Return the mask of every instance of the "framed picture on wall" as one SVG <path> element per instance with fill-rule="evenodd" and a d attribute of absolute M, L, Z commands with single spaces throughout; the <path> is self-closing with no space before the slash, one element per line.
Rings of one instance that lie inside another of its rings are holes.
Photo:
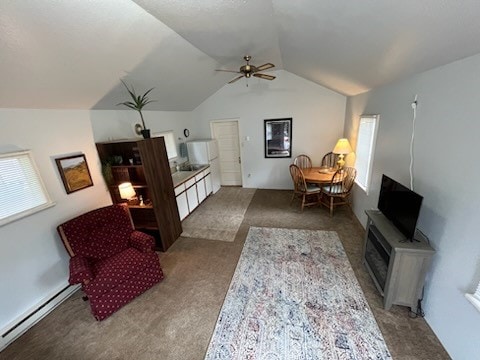
<path fill-rule="evenodd" d="M 93 186 L 93 182 L 91 176 L 86 159 L 84 154 L 77 155 L 59 158 L 55 159 L 57 166 L 65 188 L 67 194 L 92 186 Z"/>
<path fill-rule="evenodd" d="M 279 119 L 270 119 L 264 120 L 265 152 L 265 158 L 291 158 L 292 154 L 292 118 L 283 118 Z"/>

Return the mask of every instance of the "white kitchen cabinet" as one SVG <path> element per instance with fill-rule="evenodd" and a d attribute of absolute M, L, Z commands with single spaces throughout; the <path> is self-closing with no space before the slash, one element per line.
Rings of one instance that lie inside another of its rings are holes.
<path fill-rule="evenodd" d="M 205 185 L 205 181 L 202 177 L 202 179 L 198 180 L 196 186 L 197 184 L 197 191 L 199 203 L 203 202 L 205 199 L 207 195 L 206 194 Z"/>
<path fill-rule="evenodd" d="M 180 193 L 181 193 L 185 191 L 185 184 L 183 183 L 174 188 L 174 192 L 177 197 Z"/>
<path fill-rule="evenodd" d="M 213 190 L 211 177 L 210 173 L 204 178 L 205 182 L 206 194 L 207 196 L 211 194 Z"/>
<path fill-rule="evenodd" d="M 189 214 L 189 209 L 187 199 L 187 192 L 183 192 L 176 196 L 177 205 L 180 218 L 182 220 L 188 216 Z"/>
<path fill-rule="evenodd" d="M 186 193 L 187 195 L 189 212 L 191 212 L 198 206 L 199 202 L 198 200 L 197 189 L 196 185 L 194 185 L 187 189 Z"/>
<path fill-rule="evenodd" d="M 174 182 L 177 186 L 173 189 L 176 196 L 177 205 L 179 214 L 181 220 L 185 219 L 191 212 L 211 194 L 212 194 L 213 188 L 212 180 L 210 172 L 210 168 L 207 168 L 202 171 L 200 171 L 193 176 L 189 177 L 185 177 L 184 173 L 175 173 L 174 178 Z M 184 176 L 184 179 L 180 178 Z"/>

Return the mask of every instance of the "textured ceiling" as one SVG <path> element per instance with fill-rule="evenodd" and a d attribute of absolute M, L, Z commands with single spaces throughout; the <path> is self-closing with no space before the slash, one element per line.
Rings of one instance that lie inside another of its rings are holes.
<path fill-rule="evenodd" d="M 274 63 L 277 69 L 283 69 L 343 94 L 354 95 L 382 85 L 480 52 L 479 1 L 427 0 L 361 0 L 236 0 L 101 0 L 1 0 L 0 5 L 0 108 L 35 108 L 118 109 L 116 104 L 127 99 L 119 79 L 124 79 L 140 92 L 155 87 L 150 96 L 158 101 L 147 106 L 151 110 L 192 110 L 236 75 L 215 71 L 216 68 L 238 69 L 247 53 L 253 56 L 252 64 Z M 243 80 L 228 86 L 245 86 Z"/>

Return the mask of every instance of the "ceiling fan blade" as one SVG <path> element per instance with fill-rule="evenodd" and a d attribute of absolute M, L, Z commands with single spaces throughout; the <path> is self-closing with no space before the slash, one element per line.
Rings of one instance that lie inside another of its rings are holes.
<path fill-rule="evenodd" d="M 217 71 L 227 72 L 236 73 L 240 73 L 242 72 L 230 70 L 218 69 L 214 70 Z"/>
<path fill-rule="evenodd" d="M 258 77 L 262 79 L 268 80 L 272 80 L 276 78 L 275 76 L 264 74 L 259 73 L 255 73 L 254 75 L 253 73 L 253 76 Z"/>
<path fill-rule="evenodd" d="M 244 75 L 240 75 L 242 76 L 239 76 L 235 78 L 228 82 L 228 84 L 234 83 L 235 82 L 240 79 L 244 77 Z"/>
<path fill-rule="evenodd" d="M 259 66 L 257 66 L 257 71 L 261 71 L 269 69 L 275 67 L 275 65 L 271 63 L 267 63 Z"/>

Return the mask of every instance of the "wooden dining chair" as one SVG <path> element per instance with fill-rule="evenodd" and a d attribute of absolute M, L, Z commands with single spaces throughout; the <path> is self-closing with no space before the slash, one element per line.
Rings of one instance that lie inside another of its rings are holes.
<path fill-rule="evenodd" d="M 301 168 L 301 169 L 310 168 L 312 167 L 312 162 L 309 156 L 304 154 L 300 154 L 302 155 L 298 155 L 294 160 L 294 164 Z"/>
<path fill-rule="evenodd" d="M 336 167 L 337 165 L 338 158 L 338 154 L 334 154 L 333 152 L 328 152 L 330 153 L 325 154 L 322 159 L 321 166 L 326 166 L 332 168 Z"/>
<path fill-rule="evenodd" d="M 349 199 L 350 195 L 354 182 L 357 172 L 355 168 L 351 167 L 343 167 L 343 169 L 337 170 L 333 176 L 330 184 L 326 185 L 322 187 L 321 204 L 329 208 L 330 212 L 330 216 L 333 216 L 333 211 L 335 206 L 342 205 L 350 205 Z"/>
<path fill-rule="evenodd" d="M 294 164 L 290 164 L 290 172 L 294 186 L 293 195 L 290 203 L 297 197 L 301 198 L 301 209 L 302 213 L 305 206 L 319 205 L 320 201 L 321 189 L 317 185 L 311 184 L 306 184 L 303 172 L 300 167 Z"/>

